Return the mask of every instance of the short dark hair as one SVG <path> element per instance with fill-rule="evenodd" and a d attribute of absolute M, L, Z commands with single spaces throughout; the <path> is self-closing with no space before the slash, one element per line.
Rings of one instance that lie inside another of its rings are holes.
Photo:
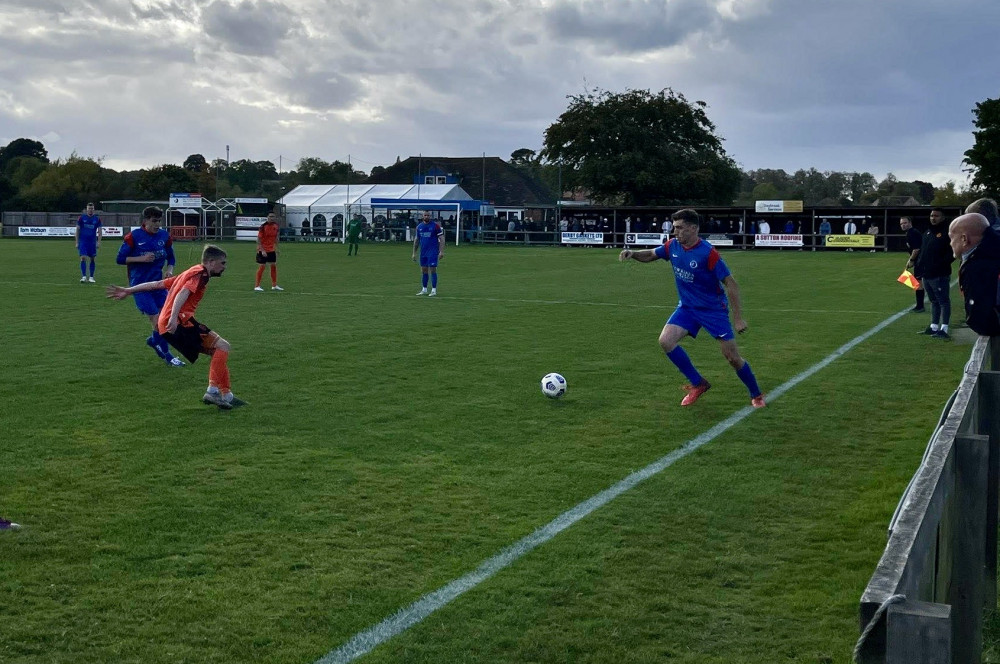
<path fill-rule="evenodd" d="M 163 210 L 157 206 L 148 206 L 143 209 L 142 214 L 142 218 L 145 219 L 162 218 L 163 214 Z"/>
<path fill-rule="evenodd" d="M 684 221 L 687 223 L 700 227 L 700 216 L 694 209 L 686 208 L 677 211 L 671 215 L 671 219 L 675 221 Z"/>
<path fill-rule="evenodd" d="M 902 222 L 904 220 L 910 221 L 912 225 L 912 221 L 911 217 L 907 216 L 901 216 L 900 218 L 900 222 Z"/>

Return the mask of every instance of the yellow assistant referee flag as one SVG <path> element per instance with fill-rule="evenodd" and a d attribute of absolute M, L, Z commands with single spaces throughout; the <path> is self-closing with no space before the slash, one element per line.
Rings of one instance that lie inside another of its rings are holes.
<path fill-rule="evenodd" d="M 903 273 L 898 277 L 897 281 L 913 289 L 918 289 L 920 286 L 919 280 L 915 277 L 907 270 L 904 269 Z"/>

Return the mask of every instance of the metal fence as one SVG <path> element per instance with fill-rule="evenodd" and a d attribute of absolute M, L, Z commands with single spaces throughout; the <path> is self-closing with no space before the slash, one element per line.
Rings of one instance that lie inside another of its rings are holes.
<path fill-rule="evenodd" d="M 943 411 L 939 424 L 930 440 L 922 462 L 901 499 L 889 528 L 886 549 L 860 600 L 860 637 L 854 659 L 863 664 L 961 664 L 981 662 L 983 613 L 997 607 L 998 482 L 1000 478 L 1000 338 L 978 338 L 959 385 Z"/>

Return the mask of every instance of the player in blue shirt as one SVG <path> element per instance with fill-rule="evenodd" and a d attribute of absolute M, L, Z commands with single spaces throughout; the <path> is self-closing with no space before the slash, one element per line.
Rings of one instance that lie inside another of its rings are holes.
<path fill-rule="evenodd" d="M 94 283 L 96 253 L 99 248 L 103 233 L 100 217 L 95 214 L 95 205 L 88 202 L 85 213 L 78 218 L 75 234 L 75 240 L 80 259 L 81 283 L 86 282 Z M 89 280 L 87 274 L 86 261 L 89 257 Z"/>
<path fill-rule="evenodd" d="M 129 286 L 164 280 L 164 268 L 166 277 L 172 276 L 175 260 L 171 237 L 161 226 L 163 212 L 159 207 L 149 206 L 143 209 L 141 227 L 126 235 L 117 256 L 116 263 L 127 266 Z M 133 293 L 135 304 L 139 311 L 148 317 L 152 325 L 152 335 L 145 341 L 168 365 L 178 367 L 185 366 L 184 362 L 171 354 L 167 341 L 158 333 L 157 320 L 167 296 L 166 289 Z"/>
<path fill-rule="evenodd" d="M 620 261 L 631 259 L 646 263 L 661 259 L 671 262 L 679 297 L 677 307 L 664 326 L 659 337 L 660 346 L 667 356 L 691 383 L 683 388 L 688 392 L 681 402 L 682 407 L 694 404 L 711 386 L 695 368 L 679 342 L 686 334 L 695 338 L 702 327 L 720 342 L 721 351 L 749 391 L 753 408 L 765 407 L 764 396 L 748 363 L 740 355 L 735 341 L 734 328 L 739 333 L 745 332 L 748 326 L 742 316 L 738 286 L 718 251 L 707 242 L 699 239 L 700 217 L 694 209 L 682 209 L 672 215 L 675 237 L 656 249 L 636 251 L 626 248 L 620 253 Z M 731 305 L 734 324 L 730 325 L 729 312 Z"/>
<path fill-rule="evenodd" d="M 416 262 L 419 247 L 419 262 L 422 272 L 422 290 L 416 295 L 423 295 L 436 296 L 436 288 L 438 281 L 436 269 L 439 261 L 443 257 L 445 240 L 443 228 L 436 222 L 431 221 L 430 212 L 424 212 L 422 216 L 422 223 L 418 224 L 411 258 Z M 429 277 L 431 281 L 431 289 L 429 293 L 427 288 Z"/>

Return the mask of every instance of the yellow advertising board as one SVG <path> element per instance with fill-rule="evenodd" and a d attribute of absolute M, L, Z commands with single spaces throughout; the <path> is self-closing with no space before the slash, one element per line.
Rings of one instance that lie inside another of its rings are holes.
<path fill-rule="evenodd" d="M 838 247 L 855 248 L 859 247 L 870 248 L 875 248 L 875 236 L 870 234 L 856 234 L 854 235 L 826 235 L 826 246 L 831 247 Z"/>

